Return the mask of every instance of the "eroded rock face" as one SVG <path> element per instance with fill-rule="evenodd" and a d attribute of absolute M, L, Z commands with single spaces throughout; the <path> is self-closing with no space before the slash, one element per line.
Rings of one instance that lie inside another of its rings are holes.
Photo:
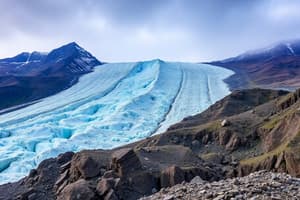
<path fill-rule="evenodd" d="M 98 182 L 97 187 L 96 189 L 99 195 L 102 196 L 106 195 L 110 190 L 114 188 L 115 184 L 115 180 L 112 178 L 103 178 Z"/>
<path fill-rule="evenodd" d="M 132 148 L 125 148 L 118 150 L 113 153 L 112 156 L 111 164 L 111 168 L 116 171 L 117 174 L 121 177 L 134 172 L 134 171 L 139 169 L 141 168 L 141 164 L 139 159 L 136 154 L 133 150 Z"/>
<path fill-rule="evenodd" d="M 91 200 L 95 198 L 95 194 L 92 189 L 91 189 L 89 184 L 86 180 L 82 179 L 68 185 L 63 189 L 61 193 L 58 197 L 57 199 L 60 200 Z"/>
<path fill-rule="evenodd" d="M 289 173 L 294 176 L 300 177 L 300 156 L 299 151 L 300 153 L 300 148 L 299 146 L 298 151 L 287 152 L 286 151 L 284 155 L 286 166 L 286 168 Z"/>
<path fill-rule="evenodd" d="M 161 186 L 164 187 L 168 187 L 173 186 L 182 182 L 185 180 L 184 173 L 182 169 L 176 166 L 172 166 L 164 170 L 161 174 Z"/>
<path fill-rule="evenodd" d="M 82 178 L 86 179 L 91 178 L 102 175 L 101 173 L 106 169 L 109 164 L 110 158 L 111 155 L 109 151 L 97 150 L 93 151 L 89 150 L 87 151 L 83 151 L 79 153 L 76 154 L 73 158 L 71 162 L 70 177 L 70 181 L 79 180 L 77 179 Z"/>

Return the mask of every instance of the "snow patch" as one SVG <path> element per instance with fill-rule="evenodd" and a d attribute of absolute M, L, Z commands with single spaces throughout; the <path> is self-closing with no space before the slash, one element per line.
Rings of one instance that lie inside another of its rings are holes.
<path fill-rule="evenodd" d="M 286 46 L 288 48 L 292 55 L 295 55 L 295 53 L 293 49 L 294 48 L 292 48 L 290 43 L 287 43 Z"/>

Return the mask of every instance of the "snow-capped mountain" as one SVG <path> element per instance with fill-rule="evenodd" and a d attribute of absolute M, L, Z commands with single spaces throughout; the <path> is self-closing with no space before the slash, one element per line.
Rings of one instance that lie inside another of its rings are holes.
<path fill-rule="evenodd" d="M 89 53 L 74 42 L 55 49 L 48 53 L 36 52 L 29 53 L 25 52 L 11 58 L 0 59 L 0 96 L 4 96 L 7 98 L 0 98 L 0 108 L 1 109 L 36 100 L 53 94 L 71 86 L 75 83 L 81 75 L 92 71 L 95 66 L 103 64 Z"/>
<path fill-rule="evenodd" d="M 291 40 L 293 41 L 289 41 L 277 43 L 268 47 L 256 50 L 249 51 L 240 55 L 220 61 L 220 62 L 224 63 L 233 62 L 242 62 L 240 61 L 246 62 L 250 62 L 265 61 L 270 60 L 276 58 L 287 56 L 300 56 L 300 40 Z"/>
<path fill-rule="evenodd" d="M 295 40 L 291 41 L 281 42 L 266 48 L 261 49 L 247 52 L 238 56 L 223 60 L 209 63 L 211 64 L 225 67 L 232 70 L 237 73 L 225 81 L 230 84 L 233 89 L 241 88 L 245 88 L 260 87 L 267 88 L 284 89 L 293 90 L 300 87 L 300 40 Z"/>
<path fill-rule="evenodd" d="M 157 59 L 146 62 L 105 64 L 95 68 L 93 72 L 87 74 L 80 78 L 78 83 L 69 88 L 57 94 L 43 99 L 37 103 L 0 116 L 0 183 L 16 180 L 24 176 L 39 163 L 46 158 L 57 156 L 60 152 L 77 151 L 84 149 L 108 149 L 129 143 L 166 130 L 170 125 L 179 121 L 186 117 L 200 112 L 230 92 L 223 80 L 234 72 L 223 68 L 202 64 L 166 62 Z"/>
<path fill-rule="evenodd" d="M 41 75 L 52 75 L 52 73 L 57 73 L 80 74 L 84 73 L 91 72 L 93 67 L 102 64 L 93 56 L 74 42 L 73 42 L 56 49 L 55 49 L 48 53 L 34 52 L 30 53 L 24 52 L 12 58 L 0 59 L 0 68 L 1 72 L 0 76 L 6 75 L 10 75 L 33 76 L 38 74 Z"/>

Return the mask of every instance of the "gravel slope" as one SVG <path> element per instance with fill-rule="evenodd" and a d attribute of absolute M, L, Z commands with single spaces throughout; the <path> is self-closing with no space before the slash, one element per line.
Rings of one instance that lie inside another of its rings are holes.
<path fill-rule="evenodd" d="M 231 179 L 228 179 L 210 183 L 203 181 L 198 177 L 193 179 L 190 183 L 182 183 L 169 188 L 164 188 L 160 191 L 152 196 L 142 198 L 139 200 L 164 200 L 187 199 L 191 200 L 198 199 L 215 199 L 213 200 L 230 199 L 238 200 L 244 199 L 259 200 L 257 199 L 274 200 L 282 200 L 280 199 L 293 200 L 300 199 L 300 179 L 291 177 L 292 176 L 282 173 L 275 173 L 263 171 L 259 171 L 244 177 Z"/>

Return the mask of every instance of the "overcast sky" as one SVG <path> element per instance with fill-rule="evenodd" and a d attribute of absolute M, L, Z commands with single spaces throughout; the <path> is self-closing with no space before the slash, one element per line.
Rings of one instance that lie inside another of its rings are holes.
<path fill-rule="evenodd" d="M 226 58 L 250 49 L 260 48 L 281 40 L 300 38 L 300 0 L 183 0 L 25 0 L 1 0 L 0 5 L 0 57 L 8 57 L 24 51 L 47 51 L 67 43 L 74 41 L 95 55 L 99 60 L 112 62 L 145 60 L 159 58 L 166 60 L 189 61 L 205 61 Z"/>

